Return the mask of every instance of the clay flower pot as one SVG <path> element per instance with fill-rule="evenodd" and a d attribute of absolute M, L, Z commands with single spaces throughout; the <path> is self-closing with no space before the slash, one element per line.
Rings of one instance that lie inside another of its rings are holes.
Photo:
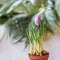
<path fill-rule="evenodd" d="M 46 54 L 41 56 L 29 55 L 28 55 L 30 59 L 31 60 L 48 60 L 49 54 L 49 53 Z"/>

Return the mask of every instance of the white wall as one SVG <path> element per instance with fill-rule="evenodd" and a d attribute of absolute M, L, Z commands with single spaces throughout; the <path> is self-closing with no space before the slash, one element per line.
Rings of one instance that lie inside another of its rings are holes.
<path fill-rule="evenodd" d="M 25 60 L 27 60 L 27 56 L 28 48 L 24 49 L 24 45 L 25 47 L 24 42 L 18 44 L 14 44 L 12 43 L 12 39 L 13 38 L 9 37 L 8 33 L 5 28 L 5 26 L 0 26 L 0 39 L 1 39 L 4 33 L 5 30 L 6 33 L 2 41 L 0 41 L 0 60 L 22 60 L 20 59 Z"/>

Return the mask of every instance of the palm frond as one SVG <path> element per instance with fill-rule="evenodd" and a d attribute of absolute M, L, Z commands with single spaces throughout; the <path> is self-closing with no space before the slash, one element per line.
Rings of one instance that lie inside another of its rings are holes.
<path fill-rule="evenodd" d="M 12 4 L 16 1 L 13 0 L 11 1 L 10 1 L 2 6 L 0 9 L 0 16 L 3 15 L 7 14 L 7 11 L 11 5 Z"/>
<path fill-rule="evenodd" d="M 27 37 L 26 31 L 28 27 L 28 25 L 31 21 L 31 19 L 34 14 L 30 15 L 24 14 L 21 14 L 17 15 L 12 18 L 8 20 L 7 25 L 8 30 L 10 35 L 14 34 L 13 35 L 13 38 L 16 39 L 18 39 L 20 42 L 23 37 L 25 37 L 23 38 Z M 21 37 L 21 38 L 18 37 L 22 36 Z M 18 42 L 18 41 L 17 40 L 17 42 Z"/>

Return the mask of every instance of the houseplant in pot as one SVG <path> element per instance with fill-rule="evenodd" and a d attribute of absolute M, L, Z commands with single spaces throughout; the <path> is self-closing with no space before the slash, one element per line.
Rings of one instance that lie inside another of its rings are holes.
<path fill-rule="evenodd" d="M 48 57 L 49 57 L 49 52 L 45 51 L 43 48 L 43 41 L 44 41 L 45 36 L 47 36 L 47 34 L 51 33 L 54 34 L 54 32 L 53 32 L 55 30 L 57 24 L 56 24 L 57 17 L 55 15 L 56 15 L 56 12 L 55 13 L 52 11 L 52 8 L 55 9 L 52 7 L 53 4 L 51 3 L 51 1 L 48 1 L 49 2 L 49 5 L 45 8 L 43 4 L 41 5 L 42 7 L 40 8 L 40 11 L 35 16 L 33 16 L 32 21 L 30 23 L 28 27 L 27 37 L 28 36 L 29 44 L 30 44 L 30 51 L 28 55 L 29 56 L 30 60 L 48 60 Z M 52 18 L 53 15 L 53 18 Z M 48 7 L 50 7 L 48 8 Z M 55 15 L 54 14 L 55 14 Z"/>
<path fill-rule="evenodd" d="M 30 47 L 30 53 L 28 55 L 30 59 L 31 60 L 48 60 L 49 54 L 47 51 L 43 50 L 43 46 L 44 34 L 45 30 L 44 32 L 45 28 L 44 27 L 44 22 L 42 21 L 40 16 L 35 16 L 35 20 L 33 19 L 31 23 L 30 23 L 28 27 L 29 27 L 28 30 L 27 36 L 28 36 Z"/>
<path fill-rule="evenodd" d="M 33 60 L 48 60 L 49 54 L 49 53 L 44 50 L 43 47 L 43 42 L 45 35 L 46 37 L 48 33 L 52 33 L 52 35 L 54 30 L 55 30 L 57 24 L 58 26 L 58 21 L 56 12 L 54 6 L 54 5 L 51 0 L 48 0 L 48 3 L 46 5 L 42 4 L 38 7 L 38 8 L 31 4 L 30 3 L 29 1 L 28 6 L 26 2 L 26 6 L 24 3 L 18 4 L 17 3 L 17 8 L 14 4 L 14 2 L 11 7 L 8 8 L 14 8 L 12 10 L 15 12 L 19 13 L 17 14 L 12 16 L 11 18 L 7 19 L 8 20 L 6 24 L 6 26 L 10 27 L 9 28 L 9 32 L 11 33 L 14 32 L 12 33 L 16 36 L 14 36 L 16 40 L 19 39 L 18 43 L 19 41 L 20 43 L 22 39 L 23 38 L 28 37 L 27 43 L 29 39 L 30 49 L 30 53 L 28 54 L 30 59 Z M 8 9 L 8 14 L 11 13 L 11 9 Z M 17 38 L 19 37 L 21 36 L 23 37 L 21 38 Z M 26 31 L 27 29 L 27 33 L 26 35 Z M 37 13 L 36 11 L 37 8 Z M 3 15 L 2 13 L 1 15 Z"/>

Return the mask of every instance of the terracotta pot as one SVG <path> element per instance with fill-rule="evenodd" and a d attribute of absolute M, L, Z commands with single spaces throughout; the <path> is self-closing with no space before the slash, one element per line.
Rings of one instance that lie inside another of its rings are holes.
<path fill-rule="evenodd" d="M 40 56 L 28 55 L 30 59 L 31 60 L 48 60 L 49 54 L 48 52 L 48 54 Z"/>

